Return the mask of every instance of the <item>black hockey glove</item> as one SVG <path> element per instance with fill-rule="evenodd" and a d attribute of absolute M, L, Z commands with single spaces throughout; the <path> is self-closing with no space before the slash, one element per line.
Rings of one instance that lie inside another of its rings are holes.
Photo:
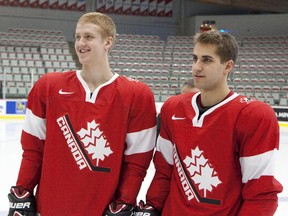
<path fill-rule="evenodd" d="M 134 216 L 160 216 L 161 214 L 157 209 L 150 205 L 146 204 L 141 200 L 139 203 L 139 206 L 137 206 L 134 212 Z"/>
<path fill-rule="evenodd" d="M 28 190 L 19 188 L 20 187 L 13 186 L 15 187 L 11 187 L 10 192 L 8 195 L 9 203 L 10 207 L 8 216 L 35 216 L 36 214 L 36 203 L 35 198 Z"/>
<path fill-rule="evenodd" d="M 114 203 L 114 202 L 110 204 L 109 205 L 105 211 L 103 216 L 132 216 L 133 214 L 133 206 L 125 203 Z"/>

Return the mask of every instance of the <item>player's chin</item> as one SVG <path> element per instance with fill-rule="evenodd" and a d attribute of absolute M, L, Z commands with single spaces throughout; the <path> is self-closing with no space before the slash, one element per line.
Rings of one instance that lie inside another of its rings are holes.
<path fill-rule="evenodd" d="M 85 65 L 89 64 L 88 60 L 84 58 L 78 56 L 78 60 L 80 64 Z"/>
<path fill-rule="evenodd" d="M 194 77 L 193 78 L 195 86 L 195 87 L 200 89 L 205 83 L 203 82 L 205 82 L 205 78 L 203 77 L 201 77 L 197 76 L 196 78 L 196 76 Z"/>

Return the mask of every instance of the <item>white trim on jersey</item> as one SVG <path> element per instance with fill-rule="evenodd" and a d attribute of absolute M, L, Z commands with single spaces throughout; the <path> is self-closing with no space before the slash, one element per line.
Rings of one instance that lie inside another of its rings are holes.
<path fill-rule="evenodd" d="M 201 117 L 199 119 L 199 110 L 197 104 L 197 98 L 200 93 L 201 92 L 197 92 L 192 98 L 192 106 L 195 111 L 195 116 L 192 120 L 192 123 L 194 127 L 202 127 L 205 116 L 211 113 L 218 108 L 225 104 L 229 102 L 238 96 L 240 94 L 234 93 L 230 96 L 218 104 L 212 107 L 203 113 Z"/>
<path fill-rule="evenodd" d="M 109 80 L 96 88 L 91 97 L 91 92 L 87 84 L 84 80 L 81 75 L 81 70 L 77 70 L 76 73 L 77 77 L 85 90 L 86 94 L 85 101 L 92 103 L 95 103 L 99 90 L 104 86 L 108 85 L 114 81 L 119 75 L 120 74 L 115 73 L 110 80 Z"/>
<path fill-rule="evenodd" d="M 156 135 L 156 125 L 155 127 L 146 129 L 141 131 L 130 133 L 127 134 L 126 138 L 127 148 L 124 153 L 125 155 L 129 155 L 138 153 L 142 153 L 147 152 L 153 149 L 155 145 Z"/>
<path fill-rule="evenodd" d="M 240 157 L 241 170 L 242 174 L 242 183 L 247 183 L 249 180 L 254 179 L 258 179 L 262 176 L 274 176 L 275 172 L 275 165 L 278 151 L 279 150 L 275 149 L 258 155 L 246 157 Z"/>
<path fill-rule="evenodd" d="M 156 150 L 161 152 L 162 155 L 168 164 L 173 165 L 174 162 L 173 157 L 173 145 L 170 141 L 170 140 L 165 139 L 159 135 L 158 138 L 157 143 Z"/>
<path fill-rule="evenodd" d="M 45 140 L 46 138 L 46 119 L 41 118 L 33 114 L 31 110 L 28 108 L 26 108 L 26 115 L 23 127 L 23 130 L 27 133 L 32 135 L 40 139 L 41 140 Z"/>

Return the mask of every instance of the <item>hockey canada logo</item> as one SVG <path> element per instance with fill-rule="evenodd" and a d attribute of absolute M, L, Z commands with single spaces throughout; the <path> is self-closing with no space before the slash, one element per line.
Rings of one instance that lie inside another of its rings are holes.
<path fill-rule="evenodd" d="M 174 144 L 173 153 L 174 160 L 183 189 L 188 201 L 195 199 L 199 202 L 217 205 L 220 205 L 220 200 L 218 200 L 207 198 L 207 192 L 212 192 L 212 190 L 218 186 L 221 182 L 218 177 L 217 173 L 208 161 L 204 156 L 202 151 L 197 147 L 195 149 L 191 149 L 191 157 L 186 155 L 186 158 L 182 161 L 177 151 L 176 146 Z"/>
<path fill-rule="evenodd" d="M 128 81 L 129 80 L 131 82 L 139 82 L 139 81 L 130 77 L 126 77 Z"/>
<path fill-rule="evenodd" d="M 99 161 L 101 160 L 102 161 L 112 153 L 113 153 L 109 145 L 102 132 L 99 128 L 99 124 L 96 124 L 94 120 L 93 121 L 87 124 L 88 129 L 87 130 L 82 128 L 77 134 L 80 136 L 81 140 L 84 145 L 87 152 L 92 156 L 92 160 L 95 160 L 96 162 L 95 166 L 99 166 Z"/>
<path fill-rule="evenodd" d="M 106 157 L 113 153 L 108 142 L 102 132 L 99 128 L 99 124 L 94 121 L 87 123 L 87 129 L 82 129 L 76 133 L 73 128 L 68 116 L 68 115 L 60 117 L 56 120 L 66 140 L 68 146 L 74 159 L 80 170 L 81 170 L 87 167 L 93 171 L 106 172 L 110 172 L 110 168 L 105 167 L 101 167 L 101 161 L 104 161 Z M 79 135 L 80 139 L 78 138 L 77 134 Z"/>
<path fill-rule="evenodd" d="M 240 99 L 240 103 L 247 103 L 247 104 L 254 101 L 254 99 L 245 97 Z"/>

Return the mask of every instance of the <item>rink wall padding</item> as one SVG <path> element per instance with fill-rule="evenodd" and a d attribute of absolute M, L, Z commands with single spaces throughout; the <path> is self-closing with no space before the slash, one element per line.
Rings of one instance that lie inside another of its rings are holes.
<path fill-rule="evenodd" d="M 27 100 L 25 99 L 0 99 L 0 119 L 13 119 L 24 118 L 25 112 L 26 112 L 26 108 Z M 274 109 L 275 113 L 280 125 L 283 126 L 288 126 L 288 107 L 275 106 L 271 107 Z M 156 105 L 157 113 L 159 113 L 162 105 L 163 105 L 163 102 L 156 102 Z"/>

